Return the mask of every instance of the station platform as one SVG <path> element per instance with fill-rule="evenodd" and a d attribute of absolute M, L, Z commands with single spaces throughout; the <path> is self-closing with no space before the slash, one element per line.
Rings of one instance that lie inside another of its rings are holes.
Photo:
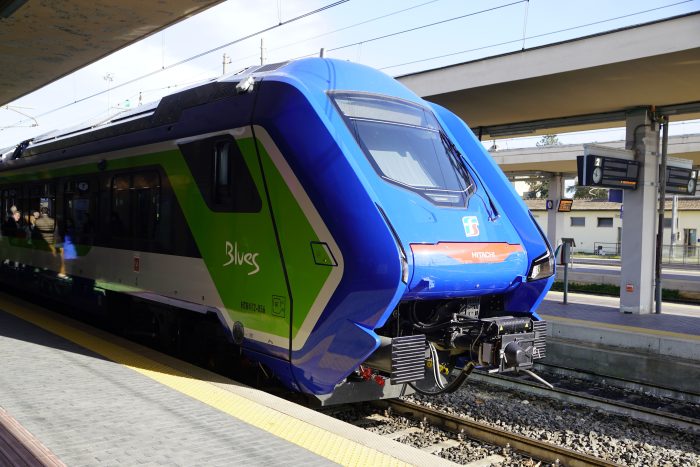
<path fill-rule="evenodd" d="M 266 393 L 259 391 L 12 297 L 0 293 L 0 465 L 132 466 L 149 465 L 262 465 L 266 466 L 385 465 L 456 465 L 426 453 Z"/>
<path fill-rule="evenodd" d="M 694 305 L 663 302 L 661 314 L 628 314 L 619 312 L 619 298 L 575 293 L 568 293 L 567 304 L 563 304 L 563 292 L 550 292 L 538 309 L 538 314 L 549 323 L 546 363 L 642 383 L 685 393 L 700 401 L 700 389 L 697 384 L 700 379 L 700 306 Z"/>

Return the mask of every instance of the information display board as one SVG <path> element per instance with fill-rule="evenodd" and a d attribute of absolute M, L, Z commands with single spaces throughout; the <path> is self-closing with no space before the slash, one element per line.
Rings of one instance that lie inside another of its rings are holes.
<path fill-rule="evenodd" d="M 667 166 L 666 171 L 666 193 L 694 195 L 697 187 L 697 183 L 698 171 L 693 169 L 671 166 Z"/>
<path fill-rule="evenodd" d="M 612 188 L 631 189 L 633 190 L 637 188 L 639 175 L 639 162 L 632 160 L 621 159 L 590 154 L 583 156 L 577 156 L 578 180 L 578 184 L 584 186 L 596 186 Z"/>

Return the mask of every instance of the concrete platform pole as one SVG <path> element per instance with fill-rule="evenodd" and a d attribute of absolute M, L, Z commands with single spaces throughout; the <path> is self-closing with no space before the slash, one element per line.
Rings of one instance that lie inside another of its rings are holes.
<path fill-rule="evenodd" d="M 561 241 L 560 237 L 564 231 L 564 214 L 557 212 L 558 201 L 562 198 L 563 193 L 562 178 L 560 173 L 552 173 L 550 179 L 547 198 L 553 201 L 553 209 L 547 210 L 547 237 L 554 250 Z"/>
<path fill-rule="evenodd" d="M 658 179 L 658 151 L 659 135 L 658 126 L 652 121 L 649 109 L 639 109 L 628 113 L 626 123 L 626 148 L 635 150 L 637 159 L 640 163 L 640 176 L 637 190 L 625 190 L 623 208 L 621 252 L 620 310 L 625 313 L 646 314 L 653 313 L 654 281 L 655 271 L 654 266 L 655 250 L 657 187 Z"/>

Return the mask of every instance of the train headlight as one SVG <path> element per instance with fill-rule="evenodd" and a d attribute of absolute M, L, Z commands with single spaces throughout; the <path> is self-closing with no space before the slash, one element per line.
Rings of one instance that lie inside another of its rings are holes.
<path fill-rule="evenodd" d="M 527 277 L 528 281 L 532 281 L 546 278 L 552 276 L 554 273 L 555 268 L 554 263 L 554 257 L 548 249 L 546 253 L 533 261 L 530 271 Z"/>
<path fill-rule="evenodd" d="M 382 216 L 390 230 L 395 241 L 398 250 L 401 267 L 401 278 L 403 283 L 407 284 L 410 272 L 406 254 L 401 241 L 399 237 L 389 219 L 383 209 L 377 203 L 377 207 Z"/>
<path fill-rule="evenodd" d="M 402 250 L 402 253 L 400 257 L 402 270 L 402 279 L 403 283 L 407 284 L 408 282 L 409 270 L 407 259 L 405 255 Z"/>

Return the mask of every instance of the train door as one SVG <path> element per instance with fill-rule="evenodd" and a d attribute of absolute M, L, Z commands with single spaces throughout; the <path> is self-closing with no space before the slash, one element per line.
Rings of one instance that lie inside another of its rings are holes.
<path fill-rule="evenodd" d="M 246 349 L 288 360 L 290 309 L 291 301 L 262 174 L 250 133 L 247 129 L 235 135 L 224 134 L 188 143 L 180 146 L 198 193 L 188 192 L 187 187 L 176 185 L 175 178 L 171 180 L 200 251 L 236 334 L 242 332 Z"/>
<path fill-rule="evenodd" d="M 286 155 L 262 126 L 254 127 L 258 154 L 264 171 L 267 191 L 269 195 L 281 254 L 283 255 L 290 291 L 294 301 L 290 325 L 290 352 L 294 357 L 296 366 L 303 357 L 299 352 L 309 343 L 309 347 L 327 348 L 328 342 L 319 343 L 313 340 L 321 337 L 312 335 L 312 331 L 319 322 L 342 276 L 342 258 L 333 238 L 306 191 L 305 187 L 294 172 L 287 157 L 294 159 L 292 150 Z"/>

